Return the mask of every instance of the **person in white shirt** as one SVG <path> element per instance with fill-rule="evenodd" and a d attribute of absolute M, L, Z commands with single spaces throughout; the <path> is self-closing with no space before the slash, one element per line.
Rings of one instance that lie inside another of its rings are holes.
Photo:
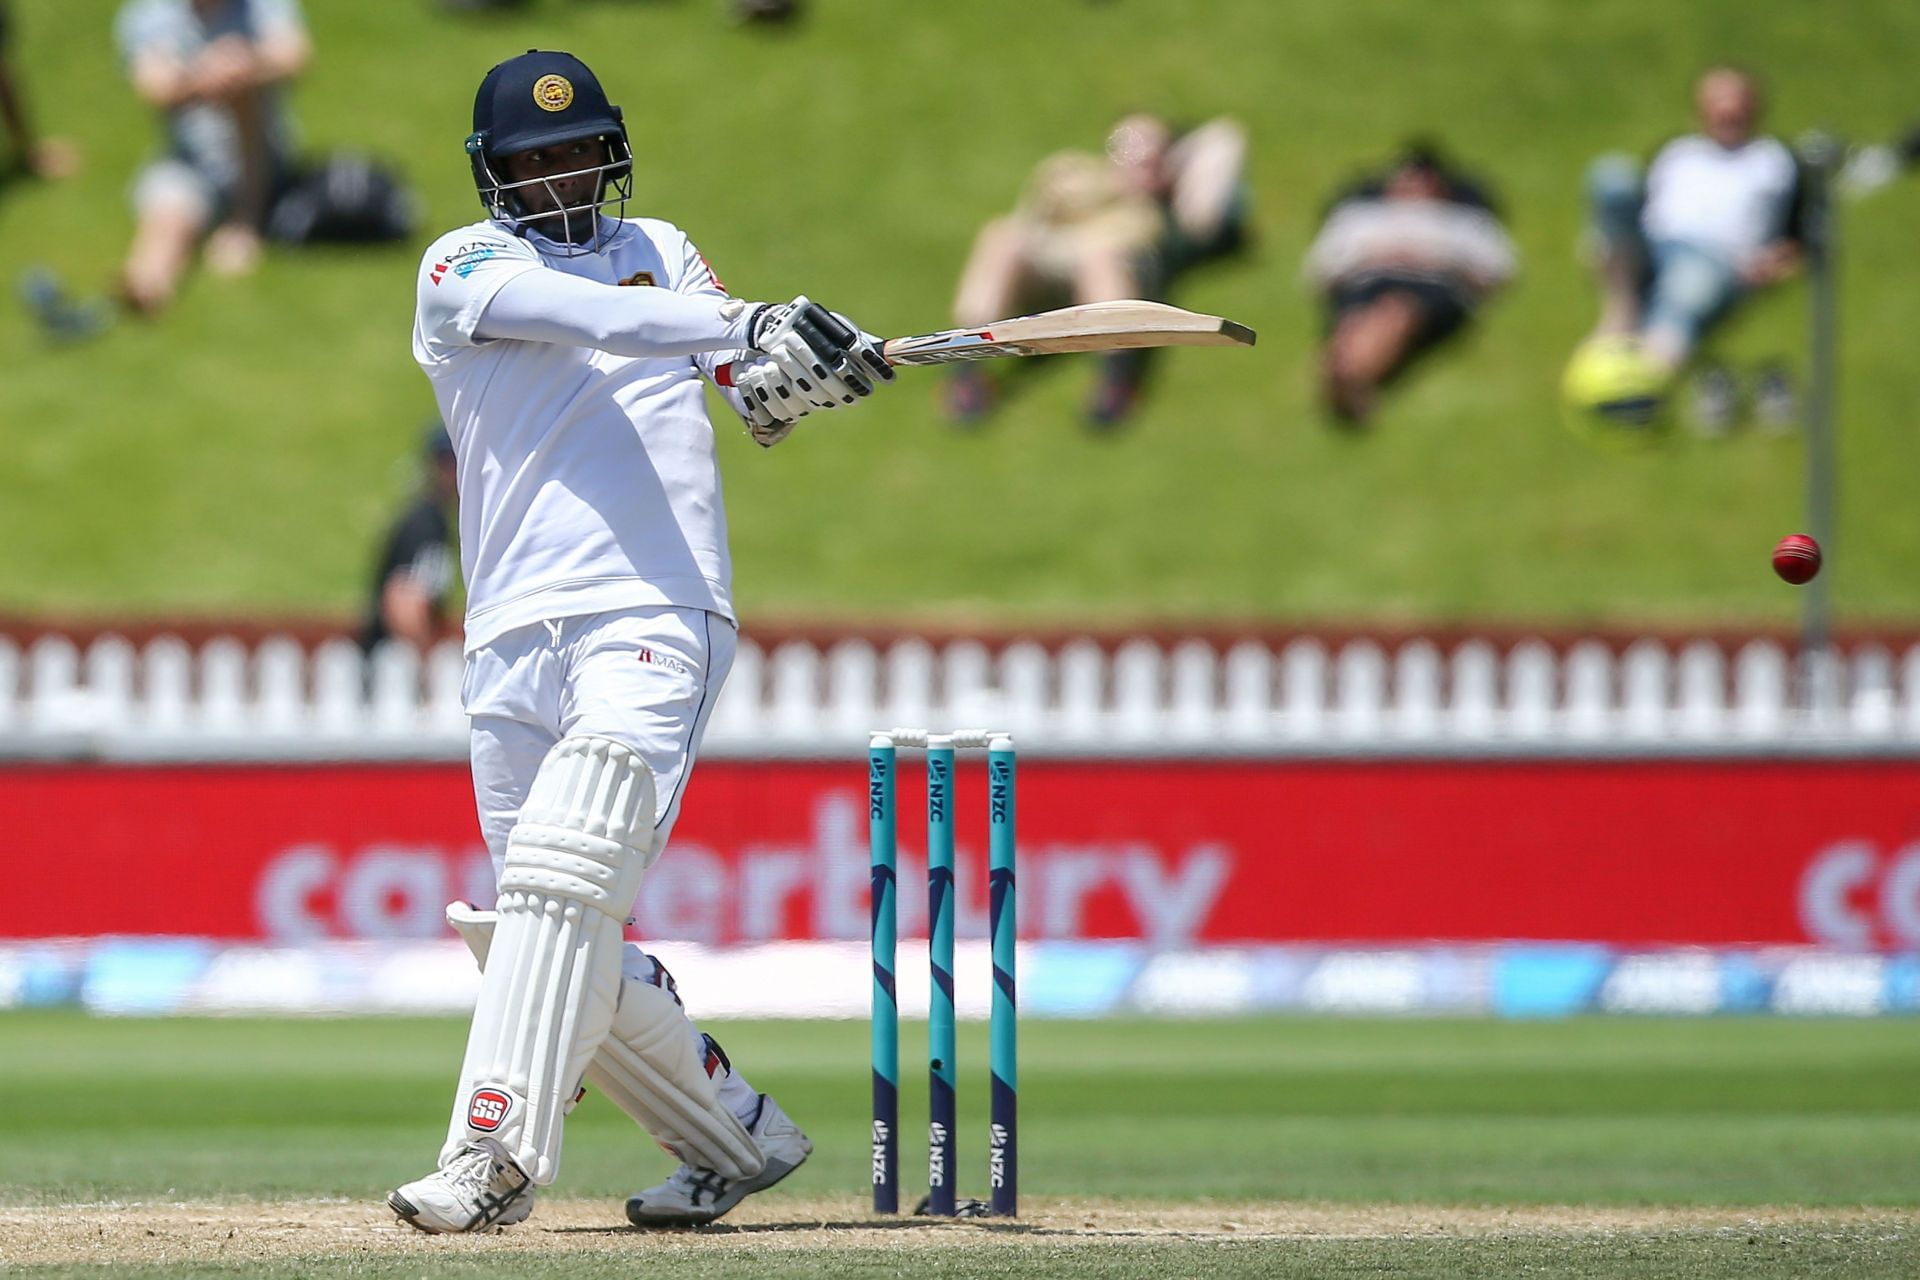
<path fill-rule="evenodd" d="M 683 232 L 663 220 L 622 218 L 635 164 L 625 125 L 591 71 L 569 53 L 533 51 L 492 68 L 480 86 L 467 150 L 487 218 L 443 236 L 427 249 L 418 274 L 413 353 L 430 380 L 457 453 L 461 558 L 467 589 L 465 700 L 478 816 L 500 880 L 495 910 L 451 904 L 448 918 L 482 962 L 483 980 L 439 1168 L 391 1193 L 387 1202 L 406 1222 L 429 1232 L 477 1231 L 523 1220 L 559 1168 L 563 1123 L 585 1077 L 683 1162 L 669 1179 L 627 1201 L 637 1226 L 707 1223 L 795 1169 L 812 1150 L 806 1135 L 687 1019 L 666 969 L 623 936 L 643 875 L 666 845 L 709 713 L 734 656 L 735 624 L 721 487 L 702 377 L 717 384 L 762 446 L 780 442 L 807 413 L 852 404 L 894 376 L 871 336 L 804 298 L 775 306 L 732 299 Z"/>
<path fill-rule="evenodd" d="M 1669 375 L 1685 365 L 1705 334 L 1748 294 L 1793 275 L 1801 261 L 1801 174 L 1794 152 L 1777 138 L 1757 132 L 1764 104 L 1760 83 L 1749 71 L 1718 66 L 1705 72 L 1696 84 L 1695 103 L 1701 130 L 1666 143 L 1643 174 L 1634 162 L 1622 156 L 1601 157 L 1589 171 L 1588 188 L 1603 296 L 1596 337 L 1639 336 L 1645 355 Z"/>

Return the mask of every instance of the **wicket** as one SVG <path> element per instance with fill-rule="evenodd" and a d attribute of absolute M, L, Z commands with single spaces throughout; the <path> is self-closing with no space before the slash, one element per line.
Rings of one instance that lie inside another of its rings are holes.
<path fill-rule="evenodd" d="M 990 1212 L 997 1217 L 1017 1214 L 1017 1044 L 1015 974 L 1016 755 L 1010 734 L 985 730 L 959 730 L 947 734 L 898 728 L 872 733 L 869 742 L 869 793 L 872 991 L 872 1080 L 873 1102 L 871 1174 L 874 1212 L 898 1213 L 898 1012 L 895 978 L 897 929 L 896 804 L 897 747 L 925 749 L 927 778 L 930 993 L 929 1014 L 929 1213 L 953 1217 L 960 1210 L 955 1191 L 956 1065 L 954 983 L 954 848 L 953 785 L 955 749 L 986 749 L 988 758 L 989 909 L 992 961 L 990 1020 Z"/>

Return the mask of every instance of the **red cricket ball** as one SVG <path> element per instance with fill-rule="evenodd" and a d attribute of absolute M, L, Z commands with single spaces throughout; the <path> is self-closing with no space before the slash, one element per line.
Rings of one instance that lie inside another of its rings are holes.
<path fill-rule="evenodd" d="M 1819 571 L 1822 561 L 1821 549 L 1813 538 L 1803 533 L 1785 536 L 1775 547 L 1772 554 L 1772 565 L 1777 575 L 1788 583 L 1800 585 L 1810 581 Z"/>

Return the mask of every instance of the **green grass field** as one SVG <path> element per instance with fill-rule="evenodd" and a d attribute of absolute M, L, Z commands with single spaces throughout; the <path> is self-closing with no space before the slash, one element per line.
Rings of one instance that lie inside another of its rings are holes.
<path fill-rule="evenodd" d="M 461 22 L 418 3 L 308 5 L 320 56 L 296 103 L 313 146 L 362 145 L 406 164 L 427 199 L 427 234 L 476 216 L 460 147 L 476 79 L 491 62 L 536 43 L 589 53 L 629 112 L 641 161 L 639 207 L 688 227 L 738 292 L 774 298 L 807 289 L 883 332 L 939 326 L 972 230 L 1010 204 L 1032 161 L 1061 145 L 1094 146 L 1119 111 L 1146 104 L 1188 119 L 1231 112 L 1251 127 L 1259 245 L 1251 259 L 1195 278 L 1178 301 L 1241 318 L 1262 331 L 1256 352 L 1182 352 L 1166 362 L 1148 410 L 1121 438 L 1090 439 L 1075 421 L 1088 370 L 1062 361 L 987 430 L 963 437 L 938 423 L 928 374 L 765 455 L 729 427 L 722 434 L 741 599 L 749 614 L 1119 620 L 1229 615 L 1277 620 L 1787 621 L 1796 599 L 1766 571 L 1766 549 L 1802 521 L 1799 442 L 1749 437 L 1624 458 L 1589 450 L 1558 425 L 1554 386 L 1565 355 L 1590 322 L 1590 292 L 1574 256 L 1583 166 L 1601 149 L 1647 150 L 1684 122 L 1686 81 L 1708 59 L 1736 57 L 1768 72 L 1783 132 L 1825 123 L 1858 137 L 1886 137 L 1916 110 L 1903 51 L 1920 43 L 1920 9 L 1902 0 L 1854 0 L 1842 21 L 1785 0 L 1614 3 L 1216 0 L 1178 26 L 1145 0 L 1046 7 L 1001 0 L 935 7 L 818 0 L 798 30 L 779 35 L 728 26 L 716 0 L 544 1 L 515 19 Z M 280 256 L 252 283 L 195 280 L 175 313 L 80 349 L 41 351 L 16 306 L 0 307 L 0 544 L 0 609 L 109 612 L 351 609 L 379 526 L 403 489 L 429 396 L 406 351 L 416 250 Z M 1315 419 L 1308 397 L 1315 321 L 1295 277 L 1319 205 L 1334 183 L 1413 132 L 1438 134 L 1491 178 L 1510 206 L 1525 276 L 1471 340 L 1413 380 L 1367 440 L 1340 438 Z M 1836 606 L 1853 621 L 1920 617 L 1920 526 L 1908 518 L 1907 481 L 1920 467 L 1920 369 L 1908 352 L 1920 310 L 1912 243 L 1920 183 L 1910 180 L 1847 212 L 1842 530 L 1829 558 Z M 124 187 L 154 132 L 119 75 L 107 35 L 113 4 L 16 3 L 23 68 L 40 115 L 85 148 L 87 169 L 70 183 L 0 192 L 6 274 L 41 259 L 90 289 L 107 281 L 130 228 Z M 1727 342 L 1743 358 L 1798 350 L 1804 294 L 1796 286 L 1759 307 Z M 936 534 L 907 532 L 921 513 L 942 508 L 993 517 Z M 774 141 L 796 119 L 805 143 Z"/>
<path fill-rule="evenodd" d="M 85 1261 L 184 1269 L 193 1258 L 191 1219 L 247 1224 L 248 1213 L 314 1223 L 267 1260 L 274 1275 L 478 1274 L 475 1249 L 513 1249 L 517 1275 L 613 1275 L 619 1258 L 658 1248 L 697 1258 L 704 1274 L 1308 1275 L 1506 1273 L 1528 1267 L 1569 1275 L 1895 1275 L 1920 1267 L 1920 1026 L 1906 1021 L 1590 1020 L 1550 1023 L 1316 1020 L 1035 1022 L 1022 1029 L 1022 1226 L 906 1224 L 889 1234 L 865 1213 L 865 1023 L 759 1023 L 719 1028 L 736 1060 L 810 1129 L 816 1156 L 732 1229 L 643 1239 L 621 1229 L 620 1200 L 669 1166 L 604 1100 L 590 1097 L 570 1122 L 563 1180 L 533 1223 L 481 1241 L 429 1241 L 384 1230 L 378 1197 L 430 1163 L 464 1030 L 458 1021 L 107 1021 L 39 1014 L 0 1018 L 0 1090 L 14 1100 L 0 1144 L 0 1259 L 36 1276 Z M 984 1028 L 963 1027 L 962 1193 L 984 1190 Z M 42 1238 L 78 1204 L 133 1205 L 114 1214 L 150 1229 L 93 1239 L 91 1218 Z M 902 1127 L 914 1135 L 925 1097 L 910 1073 Z M 912 1136 L 901 1143 L 911 1192 L 924 1147 Z M 924 1059 L 910 1026 L 902 1062 Z"/>

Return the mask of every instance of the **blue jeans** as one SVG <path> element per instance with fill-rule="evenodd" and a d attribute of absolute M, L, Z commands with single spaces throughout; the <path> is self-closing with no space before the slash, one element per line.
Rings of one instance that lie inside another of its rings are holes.
<path fill-rule="evenodd" d="M 1588 170 L 1587 189 L 1592 225 L 1606 252 L 1634 265 L 1640 286 L 1642 336 L 1678 351 L 1692 351 L 1704 334 L 1728 313 L 1746 292 L 1734 263 L 1717 251 L 1686 241 L 1649 239 L 1642 228 L 1641 215 L 1645 196 L 1643 176 L 1638 165 L 1626 156 L 1610 155 L 1597 159 Z"/>

